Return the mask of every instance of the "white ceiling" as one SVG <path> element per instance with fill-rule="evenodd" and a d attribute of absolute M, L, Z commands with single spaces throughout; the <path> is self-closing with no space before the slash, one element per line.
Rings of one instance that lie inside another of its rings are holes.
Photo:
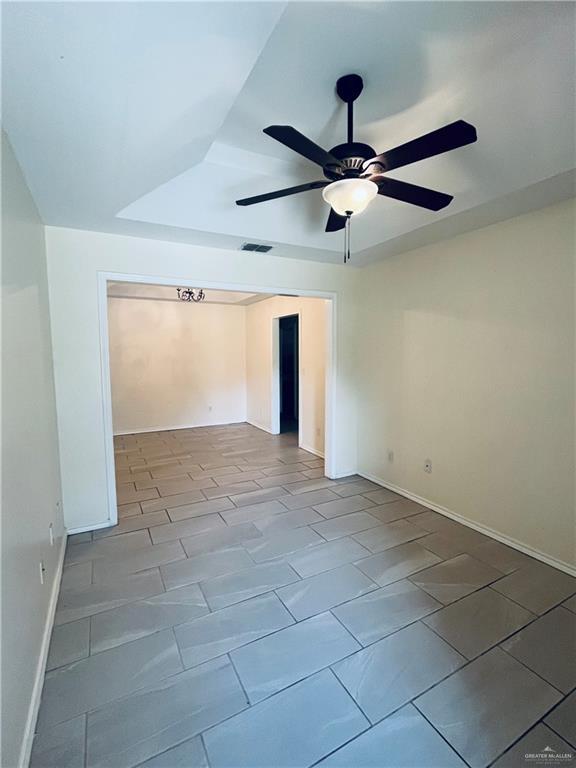
<path fill-rule="evenodd" d="M 478 143 L 393 172 L 391 176 L 455 195 L 453 203 L 438 214 L 380 197 L 352 225 L 352 247 L 357 265 L 524 211 L 574 194 L 575 142 L 575 4 L 556 2 L 359 2 L 3 3 L 4 124 L 46 224 L 140 235 L 236 249 L 247 240 L 275 245 L 271 254 L 340 262 L 343 234 L 323 232 L 328 209 L 317 190 L 247 208 L 236 207 L 235 199 L 322 177 L 321 170 L 261 133 L 268 124 L 291 124 L 327 148 L 345 140 L 345 109 L 334 94 L 334 82 L 342 73 L 359 72 L 366 83 L 356 111 L 356 137 L 381 151 L 460 118 L 476 125 Z"/>
<path fill-rule="evenodd" d="M 176 287 L 196 289 L 200 286 L 176 285 L 172 286 L 153 284 L 113 281 L 109 281 L 107 285 L 107 294 L 109 298 L 124 298 L 131 299 L 180 302 L 177 294 Z M 270 298 L 272 294 L 220 290 L 204 289 L 205 297 L 201 304 L 223 304 L 241 306 L 246 306 Z"/>

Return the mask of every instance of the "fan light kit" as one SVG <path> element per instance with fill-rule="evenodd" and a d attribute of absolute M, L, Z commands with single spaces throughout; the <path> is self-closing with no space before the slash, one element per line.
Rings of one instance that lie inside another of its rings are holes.
<path fill-rule="evenodd" d="M 264 129 L 264 133 L 321 167 L 326 180 L 320 180 L 236 201 L 237 205 L 247 206 L 315 189 L 322 189 L 322 196 L 331 207 L 325 230 L 330 232 L 346 229 L 346 244 L 344 261 L 349 260 L 349 226 L 351 217 L 363 212 L 378 194 L 437 212 L 446 206 L 454 199 L 450 195 L 386 177 L 387 172 L 442 153 L 473 143 L 477 140 L 476 128 L 465 121 L 459 120 L 379 155 L 370 145 L 353 141 L 353 104 L 363 90 L 363 80 L 358 74 L 351 74 L 339 78 L 336 84 L 336 93 L 347 105 L 347 141 L 327 151 L 291 126 L 272 125 Z"/>
<path fill-rule="evenodd" d="M 192 302 L 197 303 L 202 301 L 206 298 L 203 289 L 199 289 L 196 294 L 195 289 L 185 288 L 187 289 L 177 288 L 177 296 L 179 300 L 186 302 Z"/>
<path fill-rule="evenodd" d="M 361 178 L 353 179 L 352 178 L 333 182 L 324 188 L 322 192 L 322 197 L 332 208 L 339 216 L 349 216 L 356 215 L 363 212 L 378 193 L 378 188 L 377 184 L 370 180 Z"/>

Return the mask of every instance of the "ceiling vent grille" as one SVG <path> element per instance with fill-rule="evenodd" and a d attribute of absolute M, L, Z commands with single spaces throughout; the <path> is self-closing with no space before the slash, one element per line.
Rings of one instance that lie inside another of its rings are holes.
<path fill-rule="evenodd" d="M 245 251 L 258 252 L 265 253 L 269 252 L 273 246 L 254 243 L 243 243 L 240 250 Z"/>

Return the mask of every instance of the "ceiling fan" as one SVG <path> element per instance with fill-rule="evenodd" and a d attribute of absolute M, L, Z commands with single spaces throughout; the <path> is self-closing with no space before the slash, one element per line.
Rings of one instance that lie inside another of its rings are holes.
<path fill-rule="evenodd" d="M 318 180 L 276 191 L 238 200 L 236 205 L 247 206 L 315 189 L 322 189 L 323 198 L 331 207 L 325 230 L 330 232 L 344 229 L 351 216 L 362 212 L 378 194 L 438 212 L 454 199 L 449 195 L 387 177 L 385 172 L 476 142 L 476 128 L 463 120 L 459 120 L 379 155 L 370 145 L 353 141 L 353 104 L 363 90 L 363 80 L 358 74 L 350 74 L 337 79 L 336 88 L 337 95 L 347 104 L 347 142 L 334 147 L 328 152 L 291 126 L 272 125 L 264 129 L 264 133 L 320 166 L 327 180 Z"/>

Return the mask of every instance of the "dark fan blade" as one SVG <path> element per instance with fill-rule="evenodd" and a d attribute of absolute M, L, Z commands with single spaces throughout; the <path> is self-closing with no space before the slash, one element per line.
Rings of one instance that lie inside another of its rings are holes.
<path fill-rule="evenodd" d="M 318 189 L 328 185 L 329 181 L 315 181 L 304 184 L 248 198 L 237 200 L 236 204 L 240 206 L 246 206 L 298 193 L 314 189 Z"/>
<path fill-rule="evenodd" d="M 387 171 L 407 165 L 454 149 L 475 142 L 477 138 L 476 128 L 464 121 L 460 120 L 413 140 L 405 144 L 390 150 L 368 160 L 364 164 L 364 169 L 375 163 L 379 163 Z"/>
<path fill-rule="evenodd" d="M 337 231 L 345 228 L 346 222 L 346 217 L 338 214 L 331 208 L 330 211 L 325 230 L 327 232 Z"/>
<path fill-rule="evenodd" d="M 329 165 L 341 166 L 341 162 L 331 154 L 323 149 L 291 126 L 270 126 L 262 130 L 264 133 L 275 139 L 289 148 L 317 164 L 323 167 Z"/>
<path fill-rule="evenodd" d="M 453 197 L 449 195 L 394 179 L 382 176 L 374 176 L 370 179 L 377 183 L 379 188 L 379 194 L 388 197 L 422 207 L 430 210 L 437 211 L 445 207 L 452 201 Z"/>

